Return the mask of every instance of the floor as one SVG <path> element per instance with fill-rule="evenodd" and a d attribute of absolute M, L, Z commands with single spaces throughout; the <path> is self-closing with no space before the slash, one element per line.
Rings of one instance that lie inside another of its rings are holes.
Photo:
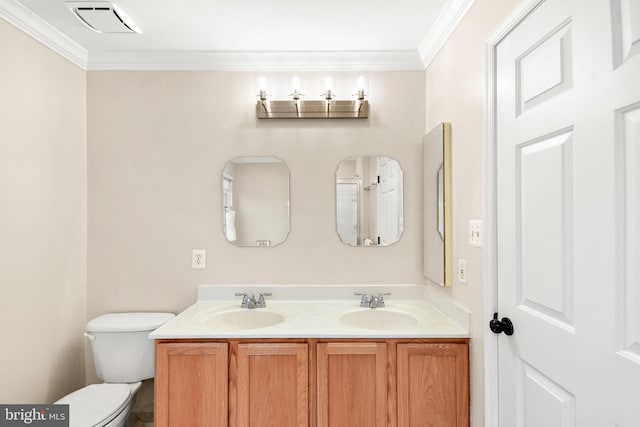
<path fill-rule="evenodd" d="M 143 382 L 140 388 L 136 394 L 131 414 L 128 423 L 128 427 L 153 427 L 154 415 L 154 405 L 153 401 L 154 385 L 153 379 L 143 381 Z"/>

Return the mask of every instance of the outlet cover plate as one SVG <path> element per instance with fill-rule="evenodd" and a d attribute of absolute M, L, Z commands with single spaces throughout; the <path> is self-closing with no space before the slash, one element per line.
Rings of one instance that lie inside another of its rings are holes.
<path fill-rule="evenodd" d="M 202 249 L 195 249 L 193 250 L 192 251 L 192 269 L 202 269 L 206 268 L 206 250 Z"/>
<path fill-rule="evenodd" d="M 467 284 L 467 267 L 466 260 L 462 259 L 458 259 L 458 281 L 463 284 Z"/>

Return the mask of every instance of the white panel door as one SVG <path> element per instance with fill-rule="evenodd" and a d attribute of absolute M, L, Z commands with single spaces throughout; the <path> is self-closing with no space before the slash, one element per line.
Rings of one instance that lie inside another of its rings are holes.
<path fill-rule="evenodd" d="M 387 157 L 378 157 L 378 173 L 379 179 L 378 192 L 377 219 L 379 242 L 380 245 L 385 246 L 397 242 L 401 237 L 403 230 L 403 204 L 402 171 L 397 161 L 391 159 Z"/>
<path fill-rule="evenodd" d="M 499 426 L 504 427 L 640 427 L 640 224 L 640 78 L 640 0 L 535 0 L 519 10 L 511 28 L 494 43 L 495 89 L 495 276 L 497 284 L 497 312 L 513 321 L 514 335 L 496 335 L 498 350 Z"/>
<path fill-rule="evenodd" d="M 359 183 L 339 182 L 336 183 L 337 231 L 342 242 L 354 246 L 358 245 L 359 230 L 358 222 L 359 210 L 358 205 Z"/>

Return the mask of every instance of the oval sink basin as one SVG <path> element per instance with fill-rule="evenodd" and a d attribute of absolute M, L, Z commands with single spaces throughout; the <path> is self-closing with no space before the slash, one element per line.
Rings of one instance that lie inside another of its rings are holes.
<path fill-rule="evenodd" d="M 417 319 L 411 315 L 401 312 L 383 309 L 371 309 L 360 311 L 356 311 L 345 314 L 338 319 L 344 324 L 359 328 L 381 330 L 387 330 L 413 326 L 417 323 Z"/>
<path fill-rule="evenodd" d="M 223 331 L 231 331 L 249 329 L 257 329 L 272 326 L 281 323 L 284 319 L 283 315 L 270 311 L 266 311 L 262 309 L 239 309 L 216 313 L 206 317 L 203 321 L 210 326 Z"/>

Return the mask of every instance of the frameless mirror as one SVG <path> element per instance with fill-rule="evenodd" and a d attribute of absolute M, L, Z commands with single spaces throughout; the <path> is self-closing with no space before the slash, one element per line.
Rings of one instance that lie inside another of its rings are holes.
<path fill-rule="evenodd" d="M 285 241 L 289 232 L 289 171 L 285 162 L 274 157 L 237 157 L 226 163 L 222 176 L 222 186 L 223 232 L 227 240 L 237 246 L 273 246 Z"/>
<path fill-rule="evenodd" d="M 423 209 L 424 231 L 424 276 L 442 286 L 449 286 L 452 282 L 452 245 L 451 222 L 451 127 L 450 123 L 441 123 L 423 138 Z"/>
<path fill-rule="evenodd" d="M 396 242 L 400 239 L 403 232 L 403 173 L 397 161 L 385 156 L 354 156 L 341 161 L 336 172 L 336 208 L 337 232 L 342 242 L 352 246 L 387 246 Z"/>

